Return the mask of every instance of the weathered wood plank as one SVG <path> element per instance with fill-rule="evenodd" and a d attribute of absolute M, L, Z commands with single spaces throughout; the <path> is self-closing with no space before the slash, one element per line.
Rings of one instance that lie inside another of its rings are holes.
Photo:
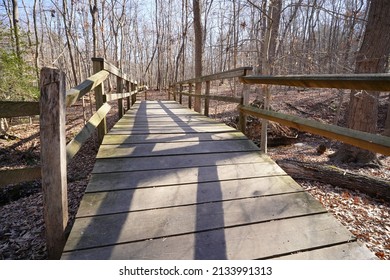
<path fill-rule="evenodd" d="M 160 128 L 140 129 L 136 129 L 132 130 L 128 129 L 112 129 L 110 130 L 110 134 L 128 134 L 131 132 L 132 135 L 147 134 L 169 134 L 176 133 L 180 134 L 185 133 L 193 133 L 197 132 L 197 133 L 224 132 L 236 132 L 237 130 L 233 128 L 226 126 L 213 126 L 211 127 L 200 126 L 196 127 L 186 127 L 182 128 L 178 127 L 174 127 L 169 129 Z"/>
<path fill-rule="evenodd" d="M 93 174 L 87 188 L 87 192 L 107 191 L 148 187 L 173 185 L 219 181 L 252 178 L 259 178 L 263 177 L 284 175 L 286 174 L 277 164 L 263 163 L 255 163 L 235 165 L 211 166 L 187 168 L 172 169 L 129 172 L 122 172 L 106 174 Z"/>
<path fill-rule="evenodd" d="M 272 220 L 325 212 L 323 206 L 309 195 L 303 192 L 266 197 L 262 197 L 220 202 L 151 210 L 81 218 L 76 219 L 73 229 L 68 239 L 65 251 L 102 246 L 112 245 L 118 243 L 166 237 L 172 235 L 184 234 L 254 223 L 264 222 Z M 279 231 L 272 234 L 276 235 L 283 234 Z"/>
<path fill-rule="evenodd" d="M 105 259 L 164 260 L 179 259 L 183 260 L 202 259 L 228 259 L 233 260 L 264 259 L 271 258 L 276 255 L 302 251 L 315 247 L 320 247 L 354 240 L 348 231 L 344 228 L 329 214 L 321 214 L 317 215 L 298 217 L 285 220 L 277 220 L 266 223 L 260 223 L 236 227 L 220 229 L 209 231 L 137 242 L 120 244 L 113 246 L 102 247 L 65 253 L 62 259 Z M 368 254 L 367 259 L 373 256 Z"/>
<path fill-rule="evenodd" d="M 16 117 L 31 116 L 40 115 L 39 102 L 13 101 L 0 101 L 0 118 L 7 118 Z"/>
<path fill-rule="evenodd" d="M 218 153 L 244 151 L 259 151 L 259 149 L 251 140 L 225 140 L 222 144 L 215 141 L 198 141 L 186 142 L 164 143 L 131 144 L 109 145 L 101 145 L 96 158 L 132 157 L 149 156 L 176 155 L 186 155 L 199 154 Z"/>
<path fill-rule="evenodd" d="M 27 167 L 23 168 L 15 169 L 0 170 L 0 187 L 6 186 L 12 184 L 16 184 L 18 183 L 32 181 L 37 179 L 41 179 L 41 167 L 37 166 L 33 166 L 35 167 Z"/>
<path fill-rule="evenodd" d="M 108 158 L 98 159 L 96 162 L 92 173 L 105 173 L 116 172 L 139 171 L 145 170 L 168 169 L 191 167 L 231 165 L 237 164 L 254 163 L 264 163 L 275 164 L 267 155 L 250 152 L 232 152 L 230 153 L 213 153 L 205 155 L 201 154 L 194 154 L 190 156 L 172 155 L 165 156 L 149 157 L 114 158 Z"/>
<path fill-rule="evenodd" d="M 374 254 L 364 245 L 356 241 L 319 249 L 315 250 L 311 250 L 306 252 L 300 252 L 276 258 L 274 259 L 283 260 L 371 260 L 377 260 Z"/>
<path fill-rule="evenodd" d="M 104 96 L 105 103 L 106 102 L 117 100 L 123 98 L 131 97 L 132 95 L 138 93 L 134 91 L 134 92 L 115 93 L 106 93 Z"/>
<path fill-rule="evenodd" d="M 125 144 L 148 143 L 178 142 L 199 141 L 217 141 L 232 140 L 247 139 L 245 135 L 239 132 L 233 131 L 232 132 L 212 133 L 213 132 L 197 133 L 173 133 L 171 134 L 167 133 L 163 135 L 155 134 L 140 134 L 136 135 L 122 134 L 114 134 L 108 133 L 105 137 L 102 144 L 104 145 L 115 144 Z"/>
<path fill-rule="evenodd" d="M 239 67 L 241 68 L 237 68 L 226 71 L 216 73 L 208 75 L 203 76 L 198 78 L 191 79 L 178 82 L 178 84 L 185 84 L 192 83 L 209 81 L 216 80 L 233 78 L 242 76 L 246 74 L 248 70 L 252 70 L 252 67 Z"/>
<path fill-rule="evenodd" d="M 302 192 L 303 190 L 297 183 L 288 176 L 258 178 L 235 180 L 216 182 L 160 187 L 126 190 L 109 192 L 87 193 L 85 194 L 78 210 L 77 217 L 81 217 L 143 210 L 195 204 L 238 199 L 296 192 Z"/>

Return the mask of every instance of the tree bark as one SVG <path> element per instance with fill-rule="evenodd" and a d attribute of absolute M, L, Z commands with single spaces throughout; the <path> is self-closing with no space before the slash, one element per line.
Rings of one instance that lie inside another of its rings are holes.
<path fill-rule="evenodd" d="M 13 12 L 13 25 L 15 41 L 16 54 L 19 60 L 21 59 L 21 48 L 19 32 L 19 12 L 17 0 L 12 0 Z"/>
<path fill-rule="evenodd" d="M 386 72 L 390 50 L 390 1 L 372 0 L 370 5 L 366 29 L 361 47 L 357 54 L 356 59 L 355 73 L 381 73 Z M 351 91 L 350 98 L 350 103 L 347 118 L 347 124 L 349 128 L 372 133 L 377 133 L 378 105 L 379 92 L 355 91 Z M 353 162 L 362 164 L 375 163 L 379 163 L 376 154 L 362 149 L 347 145 L 342 145 L 340 149 L 333 155 L 334 159 L 344 162 Z"/>
<path fill-rule="evenodd" d="M 200 0 L 193 0 L 194 25 L 195 39 L 195 77 L 202 77 L 202 56 L 203 46 L 202 48 L 203 41 L 201 21 L 200 4 Z M 195 97 L 194 106 L 194 110 L 201 113 L 201 97 Z M 201 93 L 202 83 L 195 83 L 195 94 L 200 95 Z"/>
<path fill-rule="evenodd" d="M 379 197 L 390 201 L 390 185 L 389 181 L 354 173 L 332 166 L 301 162 L 293 160 L 280 160 L 276 163 L 281 166 L 287 173 L 295 179 L 312 180 L 348 189 L 360 191 L 374 197 Z"/>

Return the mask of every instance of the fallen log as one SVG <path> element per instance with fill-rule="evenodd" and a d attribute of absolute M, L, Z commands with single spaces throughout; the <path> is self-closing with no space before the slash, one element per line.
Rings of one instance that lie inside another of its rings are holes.
<path fill-rule="evenodd" d="M 309 163 L 292 160 L 277 160 L 277 164 L 283 168 L 289 175 L 295 179 L 311 180 L 333 185 L 334 186 L 340 187 L 352 190 L 357 190 L 370 196 L 383 199 L 390 202 L 390 182 L 382 179 L 354 173 L 331 165 L 321 165 L 313 163 Z"/>

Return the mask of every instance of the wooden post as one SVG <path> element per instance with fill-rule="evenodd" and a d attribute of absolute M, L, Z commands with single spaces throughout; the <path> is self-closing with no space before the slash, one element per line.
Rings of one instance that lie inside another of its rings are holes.
<path fill-rule="evenodd" d="M 133 105 L 136 101 L 137 95 L 138 93 L 138 88 L 136 83 L 132 82 L 131 85 L 132 91 L 137 91 L 134 95 L 131 96 L 131 104 Z"/>
<path fill-rule="evenodd" d="M 171 96 L 172 86 L 171 83 L 168 87 L 168 101 L 172 100 L 171 99 Z"/>
<path fill-rule="evenodd" d="M 49 259 L 60 259 L 65 243 L 65 237 L 64 232 L 67 225 L 68 219 L 67 182 L 66 140 L 65 133 L 65 74 L 57 69 L 49 68 L 42 68 L 40 76 L 40 130 L 41 152 L 41 168 L 45 224 L 46 230 L 46 240 Z"/>
<path fill-rule="evenodd" d="M 183 84 L 180 84 L 179 87 L 179 103 L 182 104 L 182 95 L 183 97 L 182 93 L 183 89 Z"/>
<path fill-rule="evenodd" d="M 118 101 L 118 113 L 119 119 L 123 117 L 124 111 L 124 105 L 123 98 L 119 98 Z M 123 79 L 121 77 L 117 76 L 117 93 L 123 93 Z"/>
<path fill-rule="evenodd" d="M 206 97 L 205 98 L 204 114 L 205 116 L 209 116 L 209 100 L 208 96 L 210 95 L 210 82 L 212 81 L 206 81 L 205 94 Z"/>
<path fill-rule="evenodd" d="M 96 87 L 94 91 L 95 93 L 96 110 L 100 110 L 99 109 L 104 103 L 103 97 L 104 91 L 104 86 L 102 82 L 101 84 Z M 104 118 L 98 126 L 97 128 L 98 136 L 98 141 L 99 145 L 102 143 L 104 135 L 106 134 L 107 130 L 106 117 L 104 117 Z M 93 70 L 94 74 L 99 72 L 104 69 L 104 60 L 97 58 L 92 58 L 93 64 Z"/>
<path fill-rule="evenodd" d="M 127 103 L 127 109 L 128 111 L 131 107 L 131 102 L 130 97 L 129 95 L 126 99 Z M 126 90 L 127 92 L 131 92 L 130 83 L 130 81 L 126 80 Z"/>
<path fill-rule="evenodd" d="M 188 98 L 188 106 L 191 110 L 192 104 L 192 96 L 189 95 Z M 189 83 L 189 93 L 190 95 L 193 91 L 192 83 Z"/>
<path fill-rule="evenodd" d="M 247 84 L 243 84 L 242 93 L 242 100 L 241 104 L 244 106 L 248 105 L 249 103 L 249 92 L 250 86 Z M 247 118 L 245 113 L 240 110 L 239 115 L 239 128 L 241 132 L 245 134 L 246 132 L 246 126 Z"/>
<path fill-rule="evenodd" d="M 262 124 L 261 129 L 261 138 L 260 149 L 263 153 L 267 153 L 267 136 L 268 124 L 268 120 L 264 119 L 263 119 L 261 123 Z M 265 111 L 266 110 L 269 110 L 270 100 L 270 92 L 269 85 L 263 85 L 264 106 Z"/>

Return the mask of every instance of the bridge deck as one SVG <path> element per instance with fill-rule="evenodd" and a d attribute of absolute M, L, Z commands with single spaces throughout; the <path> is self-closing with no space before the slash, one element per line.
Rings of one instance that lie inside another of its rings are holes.
<path fill-rule="evenodd" d="M 294 259 L 369 259 L 375 256 L 367 249 L 359 245 L 354 237 L 314 199 L 308 194 L 275 163 L 267 156 L 260 153 L 257 147 L 241 133 L 172 102 L 148 102 L 138 103 L 122 118 L 105 137 L 99 151 L 91 179 L 78 211 L 77 217 L 64 250 L 62 259 L 266 259 L 271 258 Z"/>

